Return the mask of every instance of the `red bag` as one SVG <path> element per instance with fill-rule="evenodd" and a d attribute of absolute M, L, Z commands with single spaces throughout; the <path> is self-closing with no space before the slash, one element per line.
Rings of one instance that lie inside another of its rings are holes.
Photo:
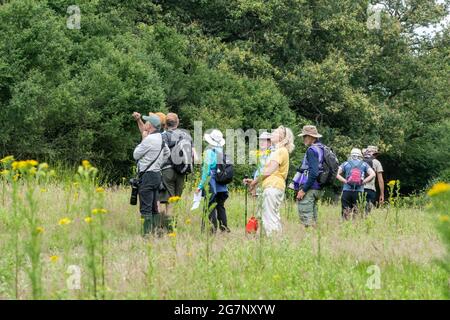
<path fill-rule="evenodd" d="M 258 229 L 258 221 L 253 215 L 249 220 L 246 226 L 246 232 L 249 233 L 256 233 Z"/>

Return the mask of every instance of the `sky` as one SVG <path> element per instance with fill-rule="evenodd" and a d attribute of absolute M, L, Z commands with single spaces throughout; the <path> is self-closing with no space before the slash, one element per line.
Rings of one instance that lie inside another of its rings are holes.
<path fill-rule="evenodd" d="M 427 27 L 419 27 L 415 29 L 416 34 L 420 36 L 429 36 L 433 37 L 437 33 L 441 31 L 447 26 L 450 24 L 450 13 L 449 11 L 447 17 L 438 23 L 431 25 Z M 373 6 L 374 10 L 379 11 L 379 10 L 384 11 L 384 7 L 382 4 L 378 3 Z M 446 1 L 444 0 L 438 0 L 435 2 L 439 3 L 443 3 Z"/>
<path fill-rule="evenodd" d="M 450 22 L 450 14 L 438 24 L 432 26 L 426 27 L 422 27 L 416 28 L 416 33 L 421 36 L 429 35 L 433 36 L 438 32 L 442 31 L 446 25 L 447 26 L 448 26 Z"/>

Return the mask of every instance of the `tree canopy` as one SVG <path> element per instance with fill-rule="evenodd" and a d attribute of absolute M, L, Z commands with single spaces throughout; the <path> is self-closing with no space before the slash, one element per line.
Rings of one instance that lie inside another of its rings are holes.
<path fill-rule="evenodd" d="M 81 11 L 80 29 L 67 28 L 69 0 L 14 0 L 0 2 L 0 153 L 72 163 L 88 158 L 98 166 L 109 169 L 113 179 L 125 175 L 133 162 L 130 154 L 139 138 L 131 112 L 170 111 L 179 113 L 184 128 L 192 129 L 194 120 L 202 120 L 205 128 L 274 128 L 281 124 L 291 126 L 296 134 L 305 123 L 316 124 L 324 136 L 324 142 L 335 148 L 342 160 L 354 146 L 378 145 L 382 152 L 381 160 L 389 177 L 402 180 L 402 186 L 409 191 L 422 188 L 434 177 L 449 178 L 450 138 L 449 96 L 450 38 L 448 26 L 434 37 L 416 35 L 415 28 L 438 22 L 447 15 L 450 1 L 410 0 L 371 1 L 367 0 L 153 0 L 116 0 L 76 1 Z M 383 5 L 379 28 L 368 28 L 368 3 Z M 302 152 L 301 141 L 297 140 L 293 164 L 298 166 Z"/>

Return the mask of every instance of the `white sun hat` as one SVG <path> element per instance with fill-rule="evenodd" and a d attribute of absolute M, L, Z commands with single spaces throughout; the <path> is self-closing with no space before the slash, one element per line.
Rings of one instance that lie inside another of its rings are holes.
<path fill-rule="evenodd" d="M 259 137 L 259 140 L 270 140 L 271 138 L 271 134 L 269 132 L 265 131 L 261 133 Z"/>
<path fill-rule="evenodd" d="M 353 156 L 357 156 L 355 157 L 362 158 L 363 156 L 361 150 L 357 148 L 353 148 L 351 151 L 350 155 Z"/>
<path fill-rule="evenodd" d="M 217 129 L 214 129 L 208 134 L 209 133 L 205 133 L 204 138 L 210 145 L 217 147 L 221 147 L 225 144 L 225 140 L 221 131 Z"/>

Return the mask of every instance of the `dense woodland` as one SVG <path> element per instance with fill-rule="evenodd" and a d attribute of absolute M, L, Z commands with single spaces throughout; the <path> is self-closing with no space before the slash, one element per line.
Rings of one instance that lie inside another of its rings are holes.
<path fill-rule="evenodd" d="M 434 179 L 450 180 L 450 82 L 450 35 L 448 27 L 435 35 L 417 36 L 415 28 L 439 22 L 447 15 L 450 1 L 404 0 L 369 1 L 365 0 L 211 0 L 156 1 L 82 0 L 13 1 L 2 0 L 0 8 L 0 155 L 14 154 L 18 158 L 29 158 L 72 165 L 89 158 L 95 165 L 108 171 L 112 180 L 128 175 L 133 164 L 132 151 L 140 137 L 131 115 L 132 111 L 173 111 L 179 114 L 184 128 L 192 128 L 194 120 L 202 120 L 205 128 L 274 128 L 281 124 L 292 127 L 296 133 L 306 123 L 316 124 L 324 136 L 324 142 L 334 148 L 342 160 L 353 146 L 378 145 L 382 152 L 381 159 L 388 178 L 400 179 L 404 191 L 420 190 Z M 381 28 L 367 28 L 368 3 L 382 3 L 385 9 L 381 15 Z M 77 4 L 81 11 L 80 29 L 67 29 L 68 6 Z M 305 150 L 300 140 L 296 140 L 296 149 L 292 158 L 293 168 L 298 165 Z M 240 174 L 250 168 L 241 167 Z"/>

